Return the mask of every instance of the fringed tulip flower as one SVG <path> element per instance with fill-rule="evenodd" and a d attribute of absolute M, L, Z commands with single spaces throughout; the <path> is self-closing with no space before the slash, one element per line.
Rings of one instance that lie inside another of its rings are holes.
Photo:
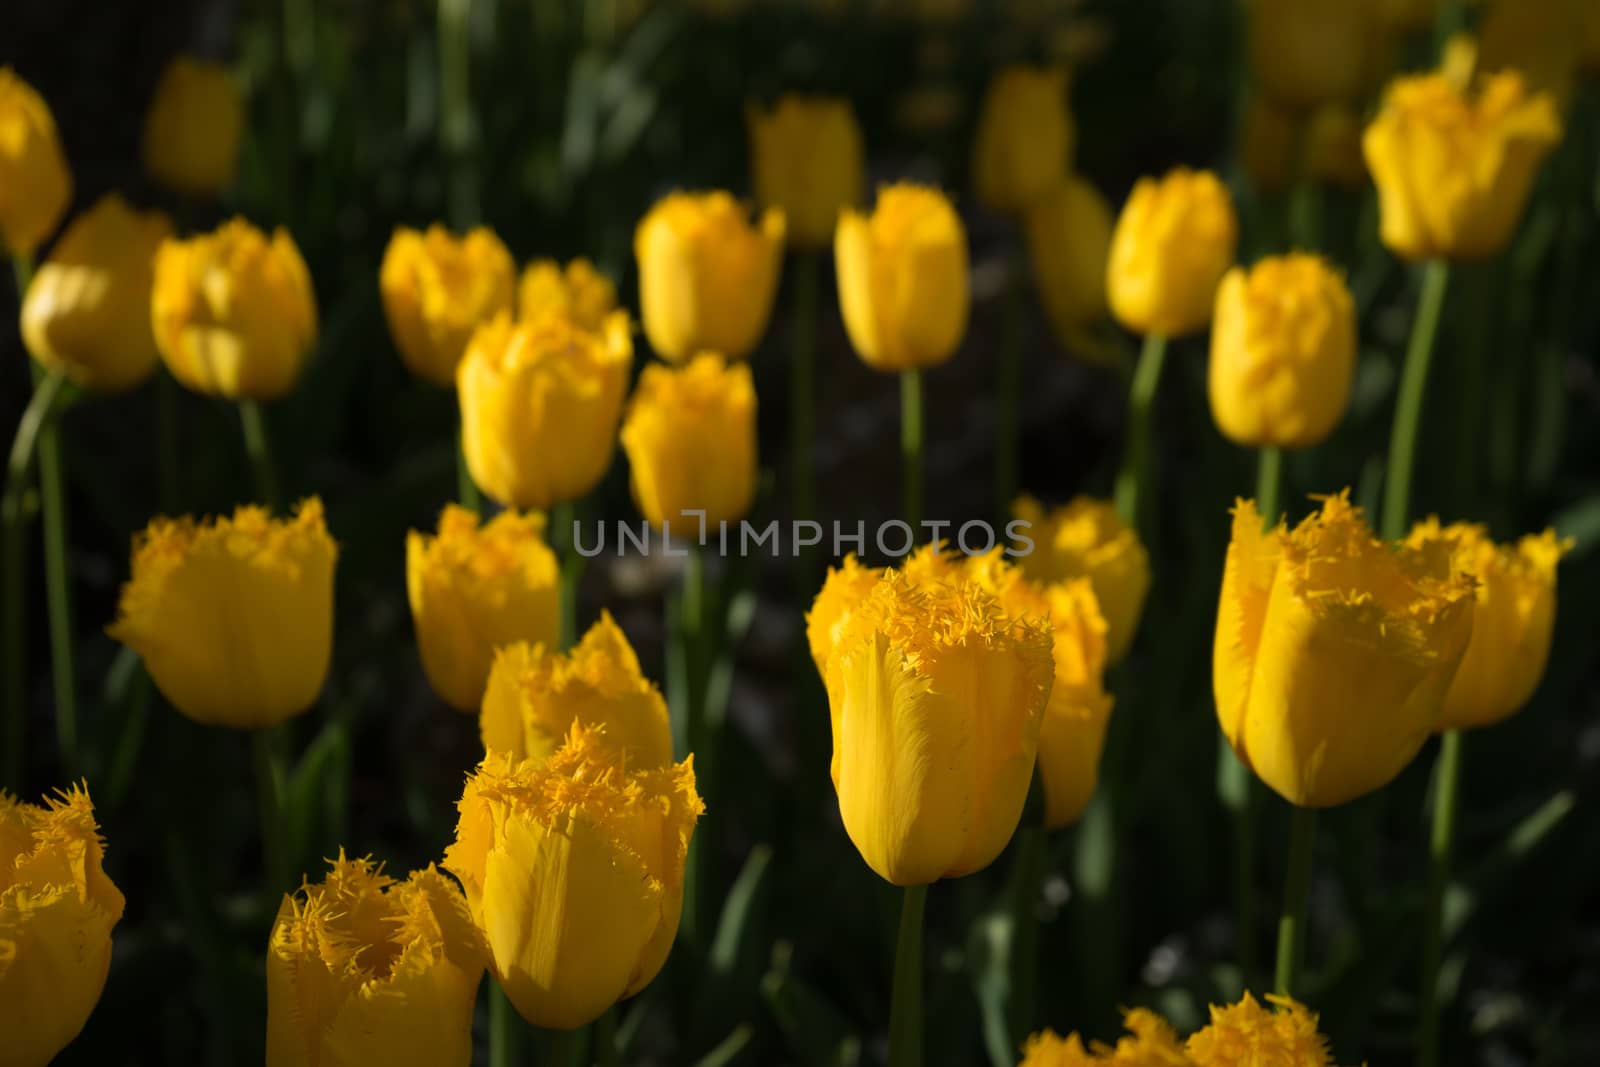
<path fill-rule="evenodd" d="M 1070 171 L 1076 133 L 1067 103 L 1067 72 L 1061 67 L 1012 66 L 998 72 L 988 86 L 979 117 L 972 162 L 978 201 L 993 211 L 1020 214 L 1036 199 L 1064 181 Z"/>
<path fill-rule="evenodd" d="M 794 247 L 823 250 L 831 245 L 840 212 L 857 205 L 864 196 L 864 150 L 861 132 L 848 100 L 787 94 L 770 109 L 750 108 L 748 112 L 754 192 L 759 204 L 781 211 L 785 220 L 787 239 Z"/>
<path fill-rule="evenodd" d="M 579 256 L 563 266 L 554 260 L 544 259 L 534 261 L 525 268 L 518 283 L 517 304 L 518 317 L 524 320 L 536 320 L 552 315 L 566 318 L 583 330 L 593 333 L 604 332 L 606 321 L 618 307 L 616 287 L 611 279 L 596 269 L 588 259 Z"/>
<path fill-rule="evenodd" d="M 1110 501 L 1080 496 L 1048 513 L 1037 500 L 1025 496 L 1014 502 L 1013 517 L 1028 524 L 1027 537 L 1032 543 L 1027 552 L 1018 556 L 1020 567 L 1034 581 L 1047 585 L 1082 577 L 1089 579 L 1106 625 L 1106 656 L 1108 666 L 1120 662 L 1133 642 L 1151 582 L 1148 553 L 1135 530 L 1122 523 Z"/>
<path fill-rule="evenodd" d="M 380 291 L 391 334 L 408 369 L 420 378 L 446 388 L 456 385 L 456 370 L 477 327 L 514 308 L 516 269 L 508 250 L 492 230 L 480 226 L 459 237 L 436 223 L 424 232 L 402 227 L 396 229 L 387 247 L 380 270 Z"/>
<path fill-rule="evenodd" d="M 1088 351 L 1093 349 L 1077 344 L 1086 329 L 1104 319 L 1108 313 L 1106 271 L 1113 225 L 1109 203 L 1088 181 L 1074 174 L 1051 187 L 1031 203 L 1024 218 L 1024 231 L 1030 260 L 1039 295 L 1055 333 L 1063 347 Z"/>
<path fill-rule="evenodd" d="M 1261 1004 L 1246 991 L 1238 1003 L 1225 1006 L 1211 1005 L 1209 1024 L 1190 1036 L 1185 1044 L 1185 1051 L 1196 1067 L 1238 1067 L 1242 1064 L 1281 1064 L 1287 1067 L 1334 1067 L 1327 1040 L 1319 1031 L 1317 1015 L 1292 999 L 1274 995 L 1266 996 L 1269 1007 Z"/>
<path fill-rule="evenodd" d="M 33 256 L 42 242 L 54 231 L 72 201 L 73 183 L 51 110 L 37 92 L 8 66 L 0 67 L 0 250 L 11 256 Z"/>
<path fill-rule="evenodd" d="M 1215 173 L 1178 168 L 1160 179 L 1142 178 L 1135 186 L 1114 228 L 1108 262 L 1107 287 L 1111 310 L 1124 327 L 1136 333 L 1171 338 L 1199 331 L 1210 321 L 1217 288 L 1227 270 L 1233 265 L 1238 236 L 1238 223 L 1230 195 Z"/>
<path fill-rule="evenodd" d="M 244 106 L 230 72 L 225 66 L 180 54 L 169 62 L 158 82 L 145 120 L 141 148 L 145 171 L 159 184 L 183 195 L 218 197 L 233 185 L 245 121 Z"/>
<path fill-rule="evenodd" d="M 1132 1067 L 1198 1067 L 1186 1054 L 1172 1026 L 1159 1015 L 1146 1009 L 1133 1009 L 1124 1013 L 1124 1027 L 1127 1033 L 1112 1046 L 1096 1041 L 1087 1050 L 1076 1032 L 1064 1038 L 1049 1030 L 1031 1036 L 1024 1045 L 1020 1067 Z"/>

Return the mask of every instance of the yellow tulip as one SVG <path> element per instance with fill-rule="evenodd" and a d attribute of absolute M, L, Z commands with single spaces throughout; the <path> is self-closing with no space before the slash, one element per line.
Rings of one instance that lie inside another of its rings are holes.
<path fill-rule="evenodd" d="M 1363 134 L 1363 151 L 1379 191 L 1381 239 L 1395 254 L 1410 260 L 1432 259 L 1469 260 L 1492 256 L 1507 245 L 1522 215 L 1540 164 L 1562 137 L 1554 100 L 1547 94 L 1529 94 L 1519 74 L 1507 72 L 1480 79 L 1474 88 L 1464 88 L 1444 72 L 1397 79 L 1387 90 L 1381 110 Z"/>
<path fill-rule="evenodd" d="M 972 162 L 978 201 L 991 210 L 1018 214 L 1028 208 L 1032 201 L 1064 182 L 1070 172 L 1076 131 L 1067 104 L 1067 73 L 1062 67 L 1012 66 L 998 72 L 988 86 L 979 117 Z"/>
<path fill-rule="evenodd" d="M 1293 1065 L 1297 1067 L 1333 1067 L 1326 1040 L 1318 1031 L 1318 1016 L 1290 998 L 1269 994 L 1266 999 L 1271 1008 L 1262 1005 L 1247 991 L 1235 1005 L 1211 1006 L 1209 1024 L 1190 1036 L 1185 1045 L 1185 1051 L 1196 1067 L 1237 1067 L 1241 1063 Z"/>
<path fill-rule="evenodd" d="M 637 993 L 652 981 L 670 953 L 681 913 L 685 861 L 692 833 L 704 806 L 696 792 L 692 760 L 653 769 L 635 769 L 605 742 L 603 728 L 574 725 L 562 746 L 546 761 L 514 761 L 506 752 L 491 752 L 465 784 L 455 842 L 446 849 L 445 866 L 462 882 L 474 921 L 488 942 L 491 969 L 519 1013 L 532 1024 L 553 1029 L 572 1029 L 588 1024 L 619 1000 Z"/>
<path fill-rule="evenodd" d="M 864 150 L 861 132 L 848 100 L 788 93 L 768 111 L 753 107 L 748 110 L 754 192 L 758 203 L 781 212 L 786 222 L 788 242 L 801 249 L 821 249 L 830 246 L 841 210 L 856 206 L 864 196 Z"/>
<path fill-rule="evenodd" d="M 1026 555 L 1018 556 L 1023 572 L 1037 582 L 1050 585 L 1078 578 L 1088 578 L 1106 623 L 1107 665 L 1116 665 L 1127 653 L 1138 627 L 1150 583 L 1149 557 L 1135 530 L 1121 522 L 1111 501 L 1080 496 L 1048 513 L 1035 498 L 1023 496 L 1013 504 L 1013 517 L 1030 525 L 1026 536 L 1034 543 Z"/>
<path fill-rule="evenodd" d="M 1162 1017 L 1146 1009 L 1135 1009 L 1124 1012 L 1124 1027 L 1129 1032 L 1112 1046 L 1096 1041 L 1087 1051 L 1076 1032 L 1063 1039 L 1050 1029 L 1034 1035 L 1024 1044 L 1021 1067 L 1151 1067 L 1198 1067 L 1186 1054 L 1172 1026 Z M 1296 1063 L 1293 1067 L 1312 1067 Z"/>
<path fill-rule="evenodd" d="M 228 68 L 187 55 L 177 55 L 167 66 L 160 77 L 145 122 L 142 140 L 142 153 L 145 170 L 157 183 L 184 195 L 216 197 L 228 190 L 234 181 L 245 118 L 243 104 Z"/>
<path fill-rule="evenodd" d="M 581 328 L 592 333 L 602 332 L 608 319 L 618 306 L 616 287 L 610 278 L 596 270 L 588 259 L 580 257 L 572 260 L 564 268 L 554 260 L 542 259 L 529 264 L 522 274 L 518 286 L 518 316 L 526 321 L 551 315 L 564 316 Z"/>
<path fill-rule="evenodd" d="M 494 232 L 481 226 L 459 237 L 437 223 L 423 232 L 403 227 L 396 229 L 387 247 L 380 270 L 380 290 L 390 331 L 407 367 L 420 378 L 447 388 L 455 385 L 457 368 L 477 327 L 514 308 L 515 267 L 509 252 Z"/>
<path fill-rule="evenodd" d="M 544 543 L 544 516 L 504 511 L 480 527 L 478 514 L 449 504 L 439 518 L 436 537 L 411 530 L 407 537 L 407 588 L 424 668 L 435 693 L 462 712 L 478 713 L 496 651 L 514 641 L 528 641 L 556 646 L 560 637 L 560 568 L 554 552 Z"/>
<path fill-rule="evenodd" d="M 514 760 L 546 761 L 562 743 L 574 723 L 604 727 L 603 739 L 631 769 L 655 769 L 672 763 L 672 739 L 666 703 L 656 685 L 643 676 L 635 651 L 607 611 L 568 655 L 555 651 L 553 645 L 519 642 L 502 647 L 496 654 L 481 708 L 480 725 L 485 752 L 505 752 Z"/>
<path fill-rule="evenodd" d="M 1449 554 L 1454 570 L 1477 581 L 1471 640 L 1445 698 L 1440 730 L 1480 727 L 1502 721 L 1520 710 L 1531 698 L 1541 680 L 1549 656 L 1556 609 L 1556 575 L 1558 563 L 1571 545 L 1550 531 L 1521 538 L 1516 544 L 1496 545 L 1482 525 L 1461 523 L 1444 526 L 1432 518 L 1415 526 L 1406 543 L 1420 550 L 1434 544 Z"/>
<path fill-rule="evenodd" d="M 176 379 L 190 390 L 231 398 L 271 399 L 289 391 L 296 382 L 316 340 L 317 314 L 309 273 L 294 240 L 280 228 L 270 237 L 237 217 L 210 234 L 164 241 L 156 253 L 151 308 L 153 333 L 160 356 Z"/>
<path fill-rule="evenodd" d="M 1075 175 L 1065 178 L 1031 203 L 1024 218 L 1024 233 L 1035 280 L 1050 323 L 1063 347 L 1075 347 L 1084 329 L 1104 319 L 1108 312 L 1106 273 L 1113 223 L 1109 203 L 1087 180 Z"/>
<path fill-rule="evenodd" d="M 1251 447 L 1307 448 L 1321 442 L 1338 424 L 1348 403 L 1357 350 L 1357 325 L 1353 299 L 1341 275 L 1317 255 L 1299 254 L 1266 258 L 1248 270 L 1236 267 L 1224 278 L 1217 295 L 1208 372 L 1208 391 L 1213 418 L 1223 434 L 1235 443 Z"/>
<path fill-rule="evenodd" d="M 153 280 L 153 257 L 158 246 L 171 232 L 171 222 L 161 213 L 135 211 L 115 192 L 98 200 L 89 210 L 72 221 L 30 283 L 21 311 L 21 334 L 32 357 L 45 370 L 59 370 L 85 388 L 116 392 L 138 385 L 154 370 L 158 357 L 151 329 L 150 302 Z"/>
<path fill-rule="evenodd" d="M 1360 513 L 1343 494 L 1323 499 L 1321 510 L 1291 530 L 1281 525 L 1265 532 L 1253 501 L 1241 501 L 1235 509 L 1220 601 L 1214 648 L 1214 688 L 1220 726 L 1240 760 L 1290 803 L 1315 809 L 1344 803 L 1386 785 L 1407 765 L 1440 722 L 1444 698 L 1471 637 L 1473 580 L 1452 574 L 1443 553 L 1384 543 L 1373 535 Z"/>
<path fill-rule="evenodd" d="M 506 315 L 478 329 L 457 371 L 463 450 L 472 479 L 491 497 L 509 507 L 544 509 L 583 497 L 599 482 L 611 464 L 622 405 L 633 358 L 632 340 L 626 312 L 612 312 L 599 332 L 591 333 L 557 314 L 516 324 Z"/>
<path fill-rule="evenodd" d="M 301 503 L 292 519 L 274 520 L 260 507 L 239 507 L 230 518 L 155 520 L 134 540 L 131 580 L 123 586 L 117 619 L 108 633 L 138 653 L 159 690 L 180 712 L 200 723 L 246 729 L 269 727 L 307 710 L 316 700 L 328 672 L 332 645 L 333 577 L 337 548 L 325 529 L 321 502 L 314 497 Z"/>
<path fill-rule="evenodd" d="M 952 356 L 966 332 L 970 302 L 968 250 L 964 227 L 949 200 L 936 189 L 903 183 L 881 188 L 871 216 L 847 209 L 841 217 L 834 244 L 841 311 L 852 345 L 862 360 L 878 371 L 897 372 L 941 364 Z"/>
<path fill-rule="evenodd" d="M 1234 260 L 1239 226 L 1228 191 L 1214 173 L 1178 168 L 1160 179 L 1142 178 L 1135 186 L 1114 229 L 1109 256 L 1107 282 L 1110 305 L 1118 320 L 1132 332 L 1174 337 L 1198 331 L 1209 322 L 1217 287 Z"/>
<path fill-rule="evenodd" d="M 370 859 L 347 859 L 342 849 L 323 881 L 284 896 L 269 938 L 266 965 L 268 1009 L 266 1067 L 363 1067 L 375 1063 L 400 1067 L 469 1067 L 472 1059 L 472 1022 L 476 992 L 484 970 L 484 949 L 460 888 L 431 865 L 397 882 Z"/>
<path fill-rule="evenodd" d="M 702 350 L 715 350 L 731 358 L 743 358 L 755 348 L 766 327 L 776 293 L 786 231 L 783 212 L 769 207 L 752 226 L 747 208 L 728 193 L 720 191 L 700 194 L 674 193 L 657 202 L 636 227 L 634 246 L 639 272 L 640 307 L 645 333 L 658 356 L 679 363 Z"/>
<path fill-rule="evenodd" d="M 1257 90 L 1283 106 L 1308 111 L 1326 103 L 1355 100 L 1362 95 L 1372 54 L 1379 37 L 1374 4 L 1363 0 L 1253 0 L 1250 10 L 1249 59 Z"/>
<path fill-rule="evenodd" d="M 73 182 L 50 108 L 34 89 L 7 65 L 0 68 L 0 244 L 7 255 L 31 257 L 59 223 L 72 200 Z"/>
<path fill-rule="evenodd" d="M 621 441 L 629 460 L 632 495 L 642 515 L 658 529 L 669 523 L 699 532 L 701 521 L 709 528 L 745 517 L 753 501 L 757 479 L 756 400 L 751 372 L 747 364 L 728 364 L 716 355 L 702 354 L 678 369 L 652 364 L 643 370 L 622 426 Z M 703 520 L 686 513 L 704 510 Z"/>
<path fill-rule="evenodd" d="M 112 957 L 111 931 L 124 912 L 124 897 L 103 870 L 103 845 L 87 790 L 76 786 L 38 805 L 23 803 L 0 790 L 0 1036 L 0 1067 L 43 1067 L 76 1038 L 100 999 Z"/>

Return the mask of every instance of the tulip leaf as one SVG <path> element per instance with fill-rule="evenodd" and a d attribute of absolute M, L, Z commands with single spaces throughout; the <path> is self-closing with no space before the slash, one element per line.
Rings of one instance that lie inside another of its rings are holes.
<path fill-rule="evenodd" d="M 861 1046 L 840 1011 L 829 1001 L 794 975 L 791 970 L 793 946 L 787 942 L 780 942 L 774 946 L 772 966 L 762 981 L 761 990 L 775 1020 L 788 1041 L 797 1060 L 801 1063 L 850 1067 L 860 1062 Z"/>
<path fill-rule="evenodd" d="M 740 873 L 728 893 L 710 951 L 709 963 L 713 974 L 722 977 L 730 976 L 746 952 L 755 902 L 765 883 L 765 876 L 770 868 L 773 852 L 770 846 L 762 844 L 752 849 Z"/>
<path fill-rule="evenodd" d="M 722 1067 L 733 1062 L 738 1055 L 747 1046 L 754 1036 L 754 1029 L 747 1023 L 738 1026 L 720 1043 L 697 1062 L 697 1067 Z"/>
<path fill-rule="evenodd" d="M 980 1009 L 984 1046 L 993 1067 L 1013 1067 L 1017 1058 L 1009 1030 L 1008 1007 L 1011 997 L 1011 975 L 1015 925 L 1012 916 L 1001 910 L 980 915 L 969 930 L 968 949 L 973 983 Z"/>

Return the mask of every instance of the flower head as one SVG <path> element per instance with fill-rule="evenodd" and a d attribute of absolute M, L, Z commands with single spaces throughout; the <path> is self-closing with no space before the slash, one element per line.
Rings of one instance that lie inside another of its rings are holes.
<path fill-rule="evenodd" d="M 73 179 L 64 154 L 52 112 L 41 96 L 8 65 L 0 68 L 0 249 L 10 255 L 32 256 L 59 223 L 72 201 Z"/>
<path fill-rule="evenodd" d="M 754 189 L 759 203 L 783 212 L 789 242 L 803 248 L 826 248 L 832 241 L 840 211 L 860 203 L 864 186 L 864 151 L 860 129 L 847 99 L 786 94 L 771 109 L 750 108 L 748 112 Z"/>
<path fill-rule="evenodd" d="M 159 185 L 189 196 L 218 197 L 233 184 L 245 120 L 244 107 L 230 72 L 222 65 L 181 54 L 174 57 L 161 74 L 145 120 L 141 148 L 145 170 Z"/>
<path fill-rule="evenodd" d="M 1076 133 L 1067 104 L 1067 72 L 1061 67 L 1012 66 L 999 71 L 990 83 L 982 105 L 973 152 L 973 165 L 978 200 L 993 210 L 1020 214 L 1034 200 L 1068 177 Z"/>
<path fill-rule="evenodd" d="M 1111 312 L 1125 327 L 1137 333 L 1174 337 L 1199 331 L 1210 321 L 1218 285 L 1234 259 L 1238 235 L 1238 222 L 1229 193 L 1214 173 L 1180 167 L 1159 179 L 1143 178 L 1136 184 L 1115 226 L 1106 274 Z"/>
<path fill-rule="evenodd" d="M 517 306 L 518 316 L 525 320 L 539 319 L 552 314 L 568 319 L 579 327 L 592 333 L 601 333 L 607 320 L 617 308 L 616 287 L 610 278 L 598 271 L 588 259 L 579 256 L 562 267 L 558 262 L 548 259 L 535 260 L 525 268 L 518 283 Z"/>
<path fill-rule="evenodd" d="M 1020 566 L 1029 577 L 1047 586 L 1079 577 L 1089 579 L 1106 626 L 1106 658 L 1108 666 L 1119 662 L 1133 642 L 1150 584 L 1149 558 L 1136 530 L 1121 522 L 1111 501 L 1079 496 L 1064 505 L 1048 511 L 1034 497 L 1022 496 L 1013 505 L 1013 517 L 1027 523 L 1031 550 L 1019 556 Z"/>
<path fill-rule="evenodd" d="M 1319 1033 L 1317 1016 L 1292 999 L 1273 995 L 1267 997 L 1270 1008 L 1257 1002 L 1249 992 L 1245 992 L 1241 1000 L 1232 1006 L 1211 1006 L 1209 1025 L 1189 1037 L 1184 1048 L 1197 1067 L 1334 1067 L 1326 1039 Z"/>
<path fill-rule="evenodd" d="M 379 286 L 391 334 L 407 367 L 416 375 L 441 387 L 455 386 L 457 368 L 477 327 L 514 307 L 515 267 L 507 249 L 493 231 L 480 226 L 459 237 L 436 223 L 423 232 L 403 227 L 396 229 L 387 247 L 380 271 Z"/>

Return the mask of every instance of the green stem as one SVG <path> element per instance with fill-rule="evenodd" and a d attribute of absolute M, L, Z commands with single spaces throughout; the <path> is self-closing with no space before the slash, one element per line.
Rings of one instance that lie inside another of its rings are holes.
<path fill-rule="evenodd" d="M 65 488 L 65 462 L 55 421 L 51 418 L 41 429 L 37 443 L 47 609 L 58 746 L 64 779 L 73 782 L 79 775 L 76 687 L 70 580 L 67 555 L 68 542 Z"/>
<path fill-rule="evenodd" d="M 475 513 L 482 514 L 482 495 L 470 471 L 461 435 L 458 429 L 456 444 L 457 496 L 461 506 Z"/>
<path fill-rule="evenodd" d="M 617 1007 L 614 1005 L 605 1011 L 593 1025 L 594 1058 L 599 1067 L 619 1067 L 620 1060 L 617 1045 Z"/>
<path fill-rule="evenodd" d="M 178 386 L 169 372 L 163 367 L 158 369 L 156 376 L 156 416 L 158 493 L 161 510 L 167 516 L 177 515 L 181 510 L 179 482 L 180 429 L 178 419 Z"/>
<path fill-rule="evenodd" d="M 1449 268 L 1444 260 L 1432 260 L 1424 268 L 1423 288 L 1407 352 L 1395 410 L 1384 489 L 1382 536 L 1387 540 L 1397 540 L 1405 535 L 1409 521 L 1410 495 L 1417 439 L 1428 375 L 1428 368 L 1448 284 Z"/>
<path fill-rule="evenodd" d="M 703 551 L 697 542 L 687 548 L 678 605 L 678 636 L 682 646 L 679 661 L 683 668 L 682 713 L 673 718 L 674 747 L 680 759 L 695 754 L 697 778 L 703 791 L 708 789 L 711 770 L 705 735 L 705 665 L 710 657 L 705 640 L 705 584 Z M 709 920 L 709 913 L 704 906 L 706 841 L 703 833 L 691 840 L 685 864 L 681 926 L 685 939 L 694 944 L 702 932 L 702 918 Z"/>
<path fill-rule="evenodd" d="M 577 1067 L 584 1062 L 588 1035 L 588 1027 L 581 1027 L 571 1030 L 547 1030 L 547 1056 L 550 1067 Z"/>
<path fill-rule="evenodd" d="M 791 520 L 814 519 L 815 491 L 813 472 L 813 443 L 815 412 L 815 323 L 817 315 L 819 256 L 814 253 L 800 253 L 795 262 L 792 320 L 792 347 L 790 365 L 790 404 Z"/>
<path fill-rule="evenodd" d="M 577 608 L 578 604 L 578 591 L 584 560 L 574 549 L 574 525 L 578 514 L 575 501 L 556 504 L 551 513 L 551 543 L 559 556 L 561 577 L 560 592 L 561 649 L 570 649 L 578 642 Z"/>
<path fill-rule="evenodd" d="M 1026 260 L 1018 254 L 1013 256 L 1008 288 L 1006 318 L 998 354 L 995 403 L 996 421 L 994 486 L 996 495 L 995 512 L 1001 524 L 1005 522 L 1018 487 L 1020 475 L 1020 420 L 1023 323 L 1026 307 L 1024 287 L 1026 278 Z"/>
<path fill-rule="evenodd" d="M 1116 509 L 1123 522 L 1137 529 L 1145 495 L 1151 478 L 1151 409 L 1160 381 L 1167 348 L 1166 338 L 1159 334 L 1150 334 L 1145 338 L 1129 393 L 1127 439 L 1122 467 L 1117 474 L 1114 493 Z"/>
<path fill-rule="evenodd" d="M 928 889 L 926 885 L 905 886 L 895 959 L 889 1029 L 888 1067 L 922 1067 L 923 1014 L 922 1005 L 923 930 L 925 906 Z"/>
<path fill-rule="evenodd" d="M 1224 808 L 1230 815 L 1234 837 L 1234 857 L 1235 950 L 1237 963 L 1247 989 L 1256 966 L 1255 824 L 1256 820 L 1251 774 L 1236 756 L 1226 738 L 1219 736 L 1217 789 Z"/>
<path fill-rule="evenodd" d="M 1280 517 L 1283 455 L 1280 449 L 1268 445 L 1258 451 L 1258 476 L 1256 497 L 1257 507 L 1265 528 L 1269 529 L 1276 525 Z"/>
<path fill-rule="evenodd" d="M 924 407 L 921 374 L 920 369 L 912 368 L 901 372 L 902 423 L 901 428 L 901 445 L 903 464 L 904 494 L 904 519 L 912 528 L 914 542 L 921 526 L 923 499 L 923 422 Z"/>
<path fill-rule="evenodd" d="M 1308 898 L 1314 860 L 1317 813 L 1315 809 L 1296 806 L 1292 808 L 1288 864 L 1286 873 L 1284 901 L 1278 931 L 1274 988 L 1279 995 L 1294 996 L 1298 986 L 1305 948 Z"/>
<path fill-rule="evenodd" d="M 1009 1032 L 1012 1048 L 1019 1048 L 1033 1029 L 1038 966 L 1038 913 L 1037 904 L 1044 865 L 1046 830 L 1041 824 L 1019 827 L 1014 883 L 1010 903 L 1012 919 Z"/>
<path fill-rule="evenodd" d="M 440 146 L 448 167 L 448 207 L 452 227 L 463 232 L 479 221 L 479 207 L 471 154 L 470 47 L 469 20 L 472 0 L 439 0 L 437 14 L 439 109 L 438 113 Z"/>
<path fill-rule="evenodd" d="M 1452 729 L 1443 734 L 1437 763 L 1432 818 L 1428 889 L 1424 914 L 1420 1007 L 1418 1029 L 1418 1067 L 1436 1067 L 1439 1061 L 1439 1016 L 1440 1012 L 1439 977 L 1443 946 L 1443 903 L 1449 880 L 1461 766 L 1462 734 Z"/>
<path fill-rule="evenodd" d="M 259 503 L 271 512 L 276 513 L 280 506 L 276 474 L 271 454 L 270 443 L 261 406 L 256 400 L 242 397 L 238 402 L 246 451 L 250 462 Z"/>
<path fill-rule="evenodd" d="M 263 849 L 264 877 L 268 900 L 275 903 L 281 893 L 291 891 L 289 865 L 286 853 L 283 799 L 285 784 L 285 770 L 277 742 L 277 727 L 253 731 L 251 741 Z"/>
<path fill-rule="evenodd" d="M 489 1067 L 518 1067 L 524 1028 L 520 1017 L 497 981 L 492 981 L 489 986 L 488 996 L 489 1008 Z"/>

